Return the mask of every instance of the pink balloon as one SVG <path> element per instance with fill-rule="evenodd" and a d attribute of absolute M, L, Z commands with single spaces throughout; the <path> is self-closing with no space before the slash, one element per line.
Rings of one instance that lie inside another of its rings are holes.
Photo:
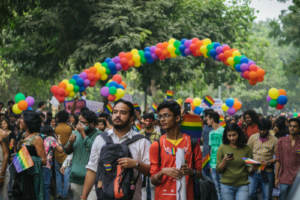
<path fill-rule="evenodd" d="M 109 94 L 109 88 L 107 87 L 102 87 L 100 91 L 100 94 L 105 97 L 107 97 Z"/>
<path fill-rule="evenodd" d="M 227 111 L 228 114 L 230 115 L 234 115 L 236 111 L 233 107 L 231 109 L 230 107 Z"/>
<path fill-rule="evenodd" d="M 267 96 L 266 100 L 267 100 L 268 103 L 271 99 L 271 97 Z"/>
<path fill-rule="evenodd" d="M 84 86 L 87 87 L 90 85 L 90 80 L 86 79 L 84 81 Z"/>
<path fill-rule="evenodd" d="M 25 100 L 28 104 L 29 107 L 32 107 L 35 101 L 33 97 L 32 96 L 28 96 Z"/>

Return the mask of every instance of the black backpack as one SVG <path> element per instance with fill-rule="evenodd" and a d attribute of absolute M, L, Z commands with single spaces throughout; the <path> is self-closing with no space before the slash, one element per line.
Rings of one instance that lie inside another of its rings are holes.
<path fill-rule="evenodd" d="M 98 165 L 95 184 L 97 197 L 98 200 L 128 200 L 132 199 L 135 191 L 135 186 L 140 174 L 136 177 L 134 177 L 134 171 L 132 168 L 122 169 L 121 168 L 117 161 L 119 158 L 128 157 L 132 157 L 128 146 L 133 143 L 140 139 L 145 138 L 143 135 L 139 134 L 135 135 L 131 138 L 119 144 L 114 144 L 112 138 L 105 132 L 100 134 L 106 143 L 102 148 Z"/>

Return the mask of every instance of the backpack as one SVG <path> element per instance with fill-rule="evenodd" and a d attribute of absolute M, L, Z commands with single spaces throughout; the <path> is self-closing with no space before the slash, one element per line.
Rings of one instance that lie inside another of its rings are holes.
<path fill-rule="evenodd" d="M 192 176 L 193 181 L 194 195 L 194 199 L 200 199 L 200 191 L 199 189 L 200 183 L 198 178 L 194 176 L 193 178 Z M 194 150 L 197 144 L 198 145 L 199 145 L 198 141 L 195 139 L 191 138 L 191 142 L 192 158 L 192 166 L 193 170 L 195 167 Z M 160 138 L 157 140 L 158 144 L 158 161 L 160 167 L 161 165 L 161 151 L 160 142 Z"/>
<path fill-rule="evenodd" d="M 131 138 L 119 144 L 114 144 L 112 138 L 105 132 L 99 135 L 103 138 L 106 143 L 102 148 L 98 165 L 95 184 L 96 188 L 97 200 L 127 200 L 132 199 L 135 191 L 135 186 L 140 174 L 136 177 L 134 177 L 134 171 L 132 168 L 122 169 L 117 161 L 119 158 L 128 157 L 132 158 L 132 156 L 128 146 L 133 143 L 140 139 L 145 138 L 143 135 L 139 134 L 135 135 Z"/>

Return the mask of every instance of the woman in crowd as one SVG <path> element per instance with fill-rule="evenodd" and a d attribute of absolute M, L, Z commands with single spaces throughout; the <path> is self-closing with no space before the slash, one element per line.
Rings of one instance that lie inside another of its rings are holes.
<path fill-rule="evenodd" d="M 15 200 L 19 199 L 26 200 L 33 200 L 31 199 L 40 200 L 44 200 L 43 190 L 44 186 L 43 184 L 43 180 L 42 165 L 46 165 L 46 155 L 43 140 L 40 135 L 41 122 L 42 122 L 41 118 L 39 114 L 33 111 L 24 111 L 20 122 L 22 127 L 24 127 L 25 131 L 23 137 L 20 141 L 18 146 L 18 150 L 24 145 L 25 145 L 34 163 L 34 166 L 21 172 L 16 174 L 14 183 L 13 188 L 12 197 L 11 199 Z"/>
<path fill-rule="evenodd" d="M 245 157 L 252 158 L 252 153 L 250 148 L 246 144 L 246 140 L 245 135 L 237 124 L 233 123 L 227 125 L 224 131 L 223 138 L 223 144 L 219 147 L 217 155 L 217 170 L 221 175 L 221 189 L 223 200 L 248 200 L 248 183 L 248 168 L 242 158 Z"/>
<path fill-rule="evenodd" d="M 283 116 L 281 116 L 277 118 L 274 123 L 274 129 L 273 127 L 274 135 L 278 138 L 283 137 L 287 135 L 288 135 L 289 132 L 288 127 L 286 124 L 287 119 Z"/>

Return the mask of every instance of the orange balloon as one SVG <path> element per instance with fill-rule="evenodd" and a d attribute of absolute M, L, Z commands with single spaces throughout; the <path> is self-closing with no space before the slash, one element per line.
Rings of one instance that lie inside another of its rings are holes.
<path fill-rule="evenodd" d="M 260 77 L 263 77 L 265 75 L 265 71 L 263 69 L 259 68 L 257 71 L 257 75 Z"/>
<path fill-rule="evenodd" d="M 22 100 L 18 102 L 18 108 L 23 111 L 27 109 L 28 107 L 28 103 L 24 100 Z"/>
<path fill-rule="evenodd" d="M 59 87 L 65 89 L 66 89 L 67 86 L 66 83 L 62 82 L 60 82 L 58 86 Z"/>
<path fill-rule="evenodd" d="M 287 94 L 285 90 L 284 89 L 280 89 L 278 90 L 279 92 L 279 96 L 282 95 L 287 96 Z"/>
<path fill-rule="evenodd" d="M 120 84 L 124 87 L 125 90 L 127 86 L 127 85 L 123 80 Z"/>
<path fill-rule="evenodd" d="M 233 106 L 236 110 L 240 110 L 242 106 L 241 102 L 239 101 L 235 101 Z"/>

